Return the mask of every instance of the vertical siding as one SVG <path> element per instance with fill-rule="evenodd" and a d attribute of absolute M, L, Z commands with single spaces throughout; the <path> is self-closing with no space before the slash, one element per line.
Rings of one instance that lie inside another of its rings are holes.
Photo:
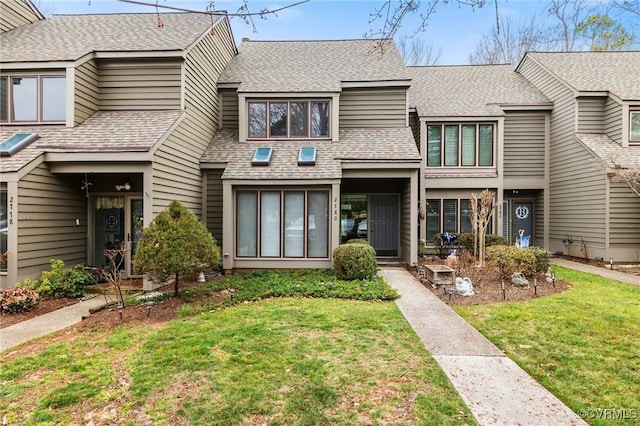
<path fill-rule="evenodd" d="M 344 89 L 341 94 L 340 99 L 339 124 L 341 128 L 346 127 L 402 127 L 406 125 L 406 116 L 407 112 L 406 107 L 407 92 L 406 88 L 367 88 L 359 89 Z"/>
<path fill-rule="evenodd" d="M 224 170 L 220 170 L 207 170 L 206 173 L 207 190 L 206 197 L 207 210 L 206 224 L 209 231 L 214 237 L 218 243 L 219 246 L 222 246 L 223 236 L 223 188 L 221 176 Z"/>
<path fill-rule="evenodd" d="M 640 256 L 640 198 L 632 192 L 630 188 L 623 182 L 618 182 L 614 180 L 610 185 L 610 220 L 609 224 L 610 238 L 610 244 L 612 248 L 629 248 L 639 251 L 636 255 Z M 627 260 L 635 260 L 631 258 Z"/>
<path fill-rule="evenodd" d="M 0 3 L 0 33 L 9 31 L 19 26 L 28 24 L 36 21 L 40 19 L 29 6 L 25 0 L 2 0 Z"/>
<path fill-rule="evenodd" d="M 576 102 L 572 92 L 532 60 L 527 60 L 521 65 L 520 72 L 550 99 L 555 103 L 551 118 L 550 177 L 550 212 L 549 247 L 551 251 L 560 251 L 564 249 L 562 242 L 566 235 L 571 235 L 576 242 L 583 238 L 592 257 L 593 249 L 603 250 L 605 243 L 605 213 L 606 179 L 590 153 L 575 139 L 575 114 Z M 575 242 L 571 252 L 577 253 Z"/>
<path fill-rule="evenodd" d="M 220 96 L 222 100 L 222 112 L 221 110 L 222 118 L 221 122 L 222 124 L 222 128 L 237 131 L 239 126 L 238 95 L 235 89 L 230 90 L 228 89 L 220 90 Z"/>
<path fill-rule="evenodd" d="M 61 259 L 69 266 L 86 263 L 86 229 L 87 201 L 80 189 L 79 178 L 62 178 L 51 174 L 45 165 L 41 165 L 19 181 L 18 188 L 19 205 L 18 210 L 18 256 L 19 260 L 18 280 L 22 281 L 25 277 L 38 278 L 41 271 L 48 269 L 50 259 L 54 258 Z M 80 220 L 81 226 L 76 225 L 76 219 Z"/>
<path fill-rule="evenodd" d="M 505 115 L 504 130 L 504 177 L 544 177 L 545 169 L 545 117 L 547 113 L 543 112 L 516 112 L 510 111 Z"/>
<path fill-rule="evenodd" d="M 402 191 L 401 200 L 400 223 L 400 250 L 401 258 L 406 262 L 410 264 L 411 250 L 411 236 L 413 231 L 413 227 L 411 221 L 411 210 L 412 206 L 411 201 L 411 181 L 408 179 L 405 183 Z M 417 225 L 416 227 L 416 233 L 417 231 Z"/>
<path fill-rule="evenodd" d="M 92 59 L 78 66 L 75 71 L 74 94 L 74 126 L 81 123 L 98 110 L 99 99 L 98 86 L 98 70 L 95 61 Z"/>
<path fill-rule="evenodd" d="M 98 61 L 99 77 L 99 106 L 100 110 L 165 109 L 178 109 L 181 105 L 181 64 L 178 60 L 172 61 L 149 60 L 145 61 L 135 61 L 125 59 L 109 60 Z"/>
<path fill-rule="evenodd" d="M 585 133 L 604 133 L 604 115 L 606 98 L 602 97 L 582 97 L 577 100 L 578 112 L 578 132 Z"/>
<path fill-rule="evenodd" d="M 610 97 L 606 101 L 604 109 L 604 132 L 619 144 L 622 144 L 622 105 Z"/>
<path fill-rule="evenodd" d="M 215 35 L 208 34 L 194 47 L 190 50 L 185 62 L 185 97 L 186 117 L 154 155 L 153 167 L 154 187 L 154 215 L 166 207 L 173 200 L 179 200 L 201 218 L 202 208 L 202 181 L 199 160 L 211 140 L 216 129 L 219 115 L 218 95 L 216 85 L 219 76 L 235 52 L 228 21 L 224 20 L 218 26 Z"/>

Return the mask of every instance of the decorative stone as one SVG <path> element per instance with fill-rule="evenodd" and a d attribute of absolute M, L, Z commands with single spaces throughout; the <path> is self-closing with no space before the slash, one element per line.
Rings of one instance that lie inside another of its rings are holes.
<path fill-rule="evenodd" d="M 519 272 L 516 272 L 512 274 L 511 280 L 512 284 L 516 287 L 524 288 L 528 288 L 529 287 L 529 283 L 528 281 L 523 274 Z"/>
<path fill-rule="evenodd" d="M 472 296 L 474 295 L 473 286 L 470 279 L 466 277 L 464 278 L 457 277 L 456 280 L 456 290 L 459 295 L 466 296 Z"/>

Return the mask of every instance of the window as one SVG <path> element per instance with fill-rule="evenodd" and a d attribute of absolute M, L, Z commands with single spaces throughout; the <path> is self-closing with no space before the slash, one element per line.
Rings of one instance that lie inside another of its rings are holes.
<path fill-rule="evenodd" d="M 630 134 L 629 141 L 633 143 L 640 143 L 640 111 L 630 111 Z"/>
<path fill-rule="evenodd" d="M 64 122 L 66 118 L 66 78 L 62 76 L 1 76 L 0 81 L 0 121 L 15 123 L 26 122 L 30 123 L 37 122 Z"/>
<path fill-rule="evenodd" d="M 426 158 L 428 167 L 455 167 L 459 166 L 470 167 L 483 166 L 484 167 L 493 165 L 494 124 L 471 123 L 469 124 L 427 125 L 427 151 Z"/>
<path fill-rule="evenodd" d="M 329 101 L 282 101 L 249 101 L 248 106 L 248 137 L 253 139 L 278 138 L 329 138 Z"/>
<path fill-rule="evenodd" d="M 236 253 L 238 257 L 283 258 L 328 258 L 329 224 L 328 208 L 329 204 L 329 191 L 293 190 L 289 191 L 277 190 L 265 190 L 263 191 L 237 191 L 237 246 Z"/>
<path fill-rule="evenodd" d="M 472 233 L 471 216 L 470 204 L 468 199 L 431 199 L 427 201 L 427 216 L 426 220 L 427 232 L 427 244 L 433 244 L 435 235 L 446 232 L 453 233 Z M 490 222 L 487 228 L 487 233 L 492 233 L 492 225 Z"/>

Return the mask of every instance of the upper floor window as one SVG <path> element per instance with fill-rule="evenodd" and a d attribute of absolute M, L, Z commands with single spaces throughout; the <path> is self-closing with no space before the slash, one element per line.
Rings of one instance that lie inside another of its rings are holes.
<path fill-rule="evenodd" d="M 640 111 L 630 111 L 630 129 L 629 142 L 634 143 L 640 143 Z"/>
<path fill-rule="evenodd" d="M 66 122 L 66 78 L 62 76 L 55 76 L 0 76 L 0 122 L 9 123 L 58 122 Z"/>
<path fill-rule="evenodd" d="M 486 123 L 477 123 L 473 124 L 449 124 L 427 125 L 427 167 L 488 166 L 493 166 L 494 138 L 494 124 Z"/>
<path fill-rule="evenodd" d="M 248 137 L 252 139 L 281 138 L 329 138 L 329 101 L 319 101 L 279 100 L 277 101 L 249 101 L 248 106 Z"/>

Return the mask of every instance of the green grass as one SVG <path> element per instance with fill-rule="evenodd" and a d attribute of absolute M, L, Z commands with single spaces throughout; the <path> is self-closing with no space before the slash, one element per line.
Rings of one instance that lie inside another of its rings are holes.
<path fill-rule="evenodd" d="M 81 334 L 67 335 L 65 343 L 52 345 L 40 353 L 15 359 L 5 359 L 0 374 L 1 393 L 0 412 L 7 415 L 9 424 L 48 424 L 116 421 L 126 423 L 233 425 L 267 423 L 275 425 L 374 424 L 389 423 L 431 425 L 476 424 L 454 389 L 402 316 L 395 304 L 378 300 L 381 294 L 394 295 L 382 279 L 363 287 L 361 282 L 348 284 L 335 282 L 333 286 L 312 282 L 321 276 L 311 271 L 303 276 L 317 277 L 306 281 L 298 274 L 251 274 L 222 280 L 214 286 L 237 288 L 235 305 L 207 312 L 173 321 L 163 328 L 121 326 L 113 330 L 82 330 Z M 346 294 L 355 294 L 375 300 L 342 300 Z M 292 290 L 298 297 L 272 297 Z M 320 290 L 333 298 L 314 297 Z"/>
<path fill-rule="evenodd" d="M 463 307 L 456 307 L 457 311 L 518 364 L 570 407 L 573 411 L 606 409 L 625 410 L 629 418 L 620 422 L 626 424 L 640 424 L 640 287 L 611 281 L 597 276 L 554 266 L 558 278 L 569 281 L 573 287 L 570 291 L 557 295 L 525 302 Z M 614 421 L 589 411 L 591 415 L 584 419 L 593 425 L 610 424 Z"/>

